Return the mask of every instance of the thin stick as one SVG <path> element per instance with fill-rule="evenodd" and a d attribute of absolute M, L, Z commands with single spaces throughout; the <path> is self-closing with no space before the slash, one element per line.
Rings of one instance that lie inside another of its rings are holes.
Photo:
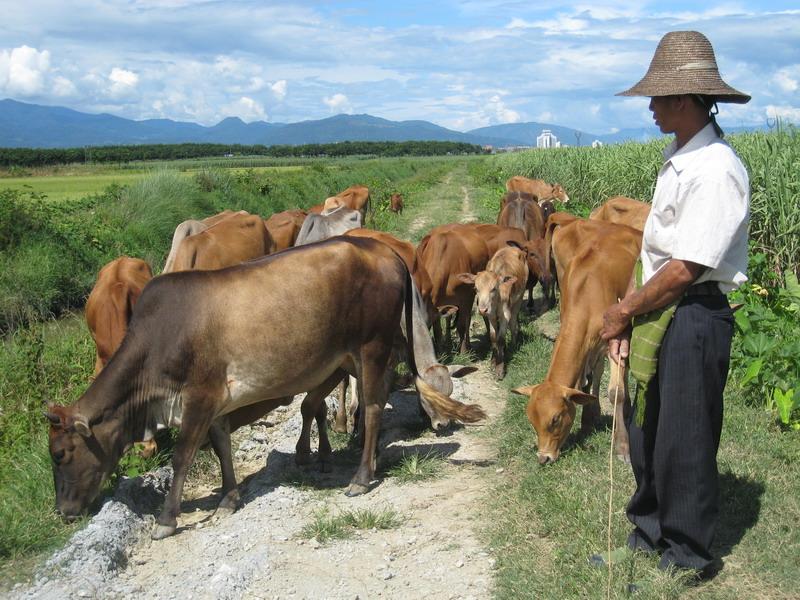
<path fill-rule="evenodd" d="M 607 534 L 607 546 L 608 568 L 606 598 L 611 599 L 612 569 L 612 558 L 611 554 L 612 548 L 611 536 L 612 526 L 612 509 L 614 480 L 613 473 L 614 444 L 617 422 L 616 424 L 617 407 L 619 388 L 621 380 L 620 375 L 624 359 L 620 355 L 617 365 L 617 372 L 615 392 L 612 410 L 612 421 L 611 440 L 609 456 L 609 490 L 608 511 Z"/>

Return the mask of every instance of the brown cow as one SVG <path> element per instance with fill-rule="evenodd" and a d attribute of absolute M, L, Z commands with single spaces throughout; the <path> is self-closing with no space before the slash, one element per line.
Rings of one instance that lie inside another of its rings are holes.
<path fill-rule="evenodd" d="M 144 287 L 154 277 L 148 264 L 141 259 L 122 256 L 106 264 L 100 271 L 96 282 L 86 302 L 85 315 L 88 327 L 96 346 L 96 360 L 94 372 L 95 377 L 103 369 L 124 338 L 133 309 Z"/>
<path fill-rule="evenodd" d="M 223 483 L 220 510 L 233 511 L 240 502 L 232 463 L 228 415 L 260 402 L 267 409 L 290 402 L 293 395 L 310 389 L 301 408 L 305 421 L 297 449 L 300 461 L 310 453 L 310 415 L 318 418 L 321 457 L 330 456 L 330 447 L 324 425 L 324 397 L 346 372 L 358 374 L 363 396 L 366 429 L 361 462 L 348 490 L 349 496 L 366 492 L 376 472 L 376 449 L 383 406 L 387 400 L 386 368 L 403 310 L 408 321 L 413 321 L 412 281 L 404 262 L 387 246 L 373 240 L 339 237 L 221 270 L 174 273 L 154 279 L 142 294 L 119 352 L 72 407 L 49 406 L 49 447 L 53 465 L 57 510 L 67 519 L 82 514 L 100 491 L 103 480 L 112 472 L 126 447 L 164 426 L 181 427 L 173 456 L 174 478 L 152 537 L 157 540 L 175 533 L 185 477 L 198 448 L 208 435 L 220 460 Z M 455 420 L 472 423 L 486 416 L 478 406 L 458 403 L 434 389 L 417 371 L 412 340 L 408 341 L 409 361 L 426 410 L 436 425 Z M 416 328 L 407 328 L 409 339 Z"/>
<path fill-rule="evenodd" d="M 243 211 L 236 212 L 229 210 L 225 210 L 217 214 L 207 217 L 201 220 L 187 220 L 181 223 L 176 228 L 172 240 L 171 248 L 165 263 L 162 273 L 166 273 L 171 272 L 174 268 L 174 262 L 176 254 L 181 242 L 186 238 L 190 236 L 205 230 L 209 227 L 233 215 L 248 214 Z"/>
<path fill-rule="evenodd" d="M 546 200 L 553 199 L 559 200 L 564 203 L 568 202 L 569 198 L 562 186 L 559 184 L 549 184 L 541 179 L 531 179 L 520 176 L 512 176 L 506 183 L 506 188 L 508 192 L 517 191 L 526 193 L 536 197 L 540 203 Z"/>
<path fill-rule="evenodd" d="M 469 328 L 475 292 L 474 287 L 466 284 L 457 277 L 462 273 L 477 273 L 484 269 L 489 257 L 485 242 L 476 232 L 466 228 L 434 230 L 422 239 L 417 248 L 417 256 L 430 277 L 432 285 L 431 300 L 437 311 L 451 314 L 454 306 L 457 311 L 456 320 L 456 327 L 459 337 L 459 351 L 465 353 L 470 350 Z M 442 335 L 440 319 L 436 317 L 433 322 L 435 344 L 440 347 Z"/>
<path fill-rule="evenodd" d="M 361 222 L 366 223 L 366 214 L 370 206 L 370 195 L 368 187 L 361 185 L 353 185 L 340 192 L 334 196 L 327 198 L 323 203 L 311 207 L 308 212 L 318 214 L 327 212 L 331 212 L 342 206 L 352 210 L 358 210 L 361 214 Z"/>
<path fill-rule="evenodd" d="M 265 225 L 271 236 L 275 244 L 275 252 L 294 246 L 296 240 L 299 232 L 307 215 L 306 211 L 299 209 L 292 209 L 273 214 L 269 218 L 264 221 Z"/>
<path fill-rule="evenodd" d="M 538 458 L 540 465 L 555 461 L 570 431 L 576 412 L 576 404 L 582 404 L 581 434 L 588 434 L 600 412 L 598 397 L 607 346 L 600 336 L 603 312 L 625 294 L 633 267 L 641 247 L 641 232 L 627 226 L 577 219 L 558 228 L 553 235 L 553 252 L 559 265 L 559 281 L 561 292 L 561 328 L 553 351 L 550 368 L 541 384 L 516 388 L 515 392 L 528 396 L 527 415 L 538 436 Z M 612 404 L 617 397 L 617 422 L 623 424 L 623 407 L 629 407 L 625 370 L 619 373 L 616 366 L 612 365 L 608 396 Z M 617 428 L 614 445 L 617 456 L 628 459 L 628 440 L 625 426 Z"/>
<path fill-rule="evenodd" d="M 524 232 L 526 239 L 531 240 L 544 237 L 544 221 L 542 209 L 535 201 L 534 197 L 529 194 L 521 192 L 508 192 L 504 197 L 501 209 L 498 215 L 497 224 L 504 227 L 516 227 Z"/>
<path fill-rule="evenodd" d="M 645 223 L 649 214 L 651 205 L 647 203 L 624 196 L 613 196 L 592 211 L 588 219 L 601 220 L 629 226 L 642 231 L 644 230 Z"/>
<path fill-rule="evenodd" d="M 390 199 L 390 210 L 395 213 L 402 214 L 404 206 L 404 201 L 402 195 L 398 193 L 392 193 Z"/>
<path fill-rule="evenodd" d="M 505 332 L 510 327 L 513 345 L 518 344 L 519 328 L 518 319 L 528 277 L 527 254 L 525 250 L 517 247 L 505 246 L 497 251 L 488 262 L 486 269 L 477 274 L 465 273 L 460 275 L 461 280 L 475 286 L 479 313 L 487 320 L 492 351 L 492 365 L 498 378 L 502 379 L 505 375 Z"/>
<path fill-rule="evenodd" d="M 533 289 L 537 281 L 541 283 L 545 297 L 553 284 L 551 270 L 545 267 L 545 258 L 546 254 L 545 241 L 540 238 L 529 241 L 521 229 L 514 227 L 502 227 L 496 224 L 480 223 L 461 223 L 438 226 L 430 232 L 458 229 L 471 229 L 480 235 L 487 246 L 488 256 L 492 256 L 500 249 L 512 242 L 527 252 L 528 276 L 526 287 L 528 294 L 528 309 L 533 310 Z"/>
<path fill-rule="evenodd" d="M 172 267 L 168 272 L 192 270 L 209 270 L 218 269 L 233 265 L 274 252 L 275 244 L 266 227 L 264 221 L 258 216 L 241 211 L 216 223 L 205 230 L 185 238 L 178 247 Z"/>

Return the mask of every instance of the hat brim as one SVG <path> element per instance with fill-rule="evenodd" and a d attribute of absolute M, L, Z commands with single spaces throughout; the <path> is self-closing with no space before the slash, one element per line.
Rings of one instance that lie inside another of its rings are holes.
<path fill-rule="evenodd" d="M 614 94 L 618 96 L 639 97 L 652 97 L 688 94 L 695 94 L 711 96 L 718 102 L 744 104 L 750 101 L 751 96 L 743 93 L 728 85 L 717 76 L 710 76 L 702 80 L 688 81 L 682 78 L 662 78 L 656 79 L 650 73 L 635 85 L 627 90 Z"/>

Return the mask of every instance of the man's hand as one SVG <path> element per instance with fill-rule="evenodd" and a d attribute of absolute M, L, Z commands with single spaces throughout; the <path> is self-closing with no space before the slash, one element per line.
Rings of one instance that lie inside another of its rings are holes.
<path fill-rule="evenodd" d="M 613 305 L 606 310 L 603 316 L 603 327 L 601 331 L 601 335 L 602 339 L 607 341 L 613 338 L 619 337 L 630 325 L 631 317 L 624 308 L 624 303 L 620 302 Z"/>
<path fill-rule="evenodd" d="M 603 328 L 601 331 L 601 337 L 608 342 L 608 351 L 610 358 L 619 365 L 620 359 L 625 360 L 629 354 L 631 332 L 630 321 L 630 317 L 624 309 L 623 303 L 621 302 L 610 306 L 603 315 Z"/>
<path fill-rule="evenodd" d="M 615 364 L 620 364 L 620 358 L 624 362 L 627 358 L 629 354 L 631 333 L 630 329 L 627 329 L 621 336 L 612 338 L 608 340 L 608 352 L 609 356 Z"/>

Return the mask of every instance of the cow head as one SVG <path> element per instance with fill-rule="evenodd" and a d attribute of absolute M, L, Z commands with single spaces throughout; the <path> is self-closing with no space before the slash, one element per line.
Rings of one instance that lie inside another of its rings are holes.
<path fill-rule="evenodd" d="M 490 271 L 481 271 L 476 275 L 469 273 L 458 274 L 458 279 L 464 283 L 474 285 L 479 313 L 484 317 L 488 317 L 499 314 L 501 303 L 508 303 L 510 299 L 511 289 L 517 278 L 513 276 L 500 276 Z"/>
<path fill-rule="evenodd" d="M 596 397 L 574 389 L 545 380 L 542 384 L 517 388 L 511 391 L 529 397 L 526 411 L 528 419 L 536 431 L 538 439 L 538 462 L 542 465 L 555 462 L 559 456 L 560 450 L 570 431 L 576 414 L 576 404 L 583 405 L 598 401 Z"/>
<path fill-rule="evenodd" d="M 50 423 L 49 438 L 49 448 L 52 460 L 56 498 L 56 509 L 66 520 L 72 520 L 83 514 L 98 495 L 102 483 L 115 467 L 117 460 L 109 455 L 98 441 L 87 418 L 71 407 L 50 406 L 45 414 Z"/>
<path fill-rule="evenodd" d="M 564 189 L 560 184 L 554 184 L 552 187 L 552 197 L 559 199 L 561 202 L 566 203 L 570 200 Z"/>

